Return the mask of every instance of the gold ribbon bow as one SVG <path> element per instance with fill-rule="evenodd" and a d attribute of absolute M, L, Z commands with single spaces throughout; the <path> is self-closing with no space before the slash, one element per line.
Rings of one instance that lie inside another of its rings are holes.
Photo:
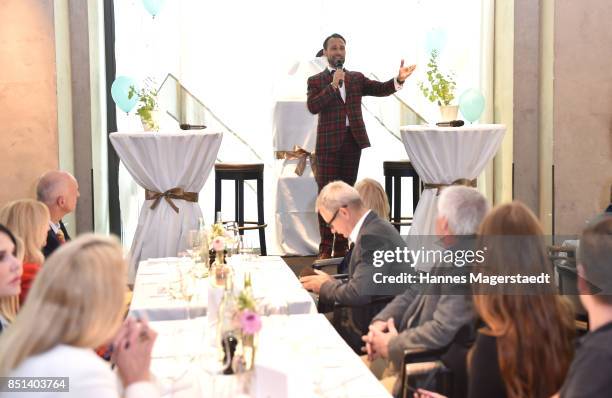
<path fill-rule="evenodd" d="M 298 176 L 302 176 L 305 169 L 307 159 L 310 159 L 311 169 L 316 176 L 316 157 L 314 152 L 312 153 L 306 150 L 298 145 L 295 145 L 293 151 L 275 151 L 276 159 L 296 160 L 295 159 L 299 160 L 294 171 Z"/>
<path fill-rule="evenodd" d="M 154 200 L 150 207 L 153 211 L 157 207 L 161 199 L 164 198 L 167 202 L 178 215 L 179 211 L 178 207 L 174 204 L 173 199 L 184 200 L 190 202 L 197 202 L 199 196 L 197 192 L 185 192 L 182 188 L 176 187 L 166 191 L 162 193 L 153 191 L 146 189 L 145 192 L 145 200 Z"/>
<path fill-rule="evenodd" d="M 451 186 L 456 186 L 461 185 L 459 186 L 476 187 L 477 185 L 477 179 L 470 180 L 465 178 L 461 178 L 454 181 L 450 184 L 436 183 L 424 183 L 424 189 L 437 189 L 436 195 L 439 195 L 442 189 Z"/>

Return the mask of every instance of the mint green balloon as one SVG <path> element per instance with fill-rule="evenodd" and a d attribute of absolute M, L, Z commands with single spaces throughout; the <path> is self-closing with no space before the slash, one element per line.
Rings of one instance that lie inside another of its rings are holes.
<path fill-rule="evenodd" d="M 113 99 L 117 106 L 125 112 L 128 113 L 133 109 L 139 99 L 137 95 L 132 96 L 132 98 L 128 98 L 128 94 L 131 86 L 134 86 L 138 92 L 138 88 L 135 81 L 131 78 L 126 76 L 118 76 L 112 84 L 111 87 L 111 95 Z"/>
<path fill-rule="evenodd" d="M 485 98 L 478 90 L 474 89 L 467 89 L 459 98 L 459 108 L 464 118 L 469 122 L 473 122 L 479 119 L 482 114 L 484 110 L 485 104 Z"/>
<path fill-rule="evenodd" d="M 159 13 L 164 4 L 165 0 L 143 0 L 143 3 L 144 7 L 152 16 L 153 17 L 157 16 Z"/>

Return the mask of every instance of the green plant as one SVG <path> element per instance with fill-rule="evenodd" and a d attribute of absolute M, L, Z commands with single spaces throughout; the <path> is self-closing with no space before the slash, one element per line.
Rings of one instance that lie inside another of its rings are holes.
<path fill-rule="evenodd" d="M 137 109 L 137 113 L 140 117 L 144 124 L 148 126 L 152 130 L 158 130 L 159 128 L 156 121 L 153 117 L 152 112 L 157 110 L 157 90 L 153 88 L 154 83 L 151 79 L 145 80 L 145 87 L 137 91 L 133 84 L 128 91 L 128 98 L 130 99 L 137 95 L 139 105 Z"/>
<path fill-rule="evenodd" d="M 455 97 L 454 92 L 456 85 L 453 72 L 449 74 L 444 74 L 439 71 L 438 62 L 438 51 L 433 49 L 428 65 L 427 76 L 428 84 L 419 81 L 419 87 L 427 99 L 432 102 L 437 102 L 439 106 L 449 106 Z"/>

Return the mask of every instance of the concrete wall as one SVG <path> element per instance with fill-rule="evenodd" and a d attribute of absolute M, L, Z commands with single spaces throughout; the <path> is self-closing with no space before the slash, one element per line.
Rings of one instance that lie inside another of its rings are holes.
<path fill-rule="evenodd" d="M 2 184 L 0 191 L 0 204 L 19 198 L 34 197 L 36 179 L 46 170 L 58 167 L 58 145 L 55 52 L 53 0 L 0 0 L 0 146 L 1 150 L 0 163 L 0 180 Z"/>
<path fill-rule="evenodd" d="M 568 234 L 579 233 L 585 223 L 608 204 L 612 179 L 612 30 L 609 25 L 612 14 L 612 2 L 608 0 L 555 0 L 554 69 L 554 144 L 553 152 L 555 168 L 555 215 L 555 234 Z"/>

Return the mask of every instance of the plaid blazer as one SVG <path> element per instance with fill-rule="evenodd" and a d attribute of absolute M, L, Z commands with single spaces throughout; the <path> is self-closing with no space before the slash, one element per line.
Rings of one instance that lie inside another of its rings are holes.
<path fill-rule="evenodd" d="M 355 140 L 361 149 L 371 146 L 370 145 L 362 115 L 361 100 L 362 96 L 388 96 L 395 92 L 394 78 L 384 83 L 368 79 L 360 72 L 346 71 L 344 83 L 346 91 L 346 103 L 342 101 L 339 90 L 335 90 L 330 84 L 332 80 L 332 73 L 327 69 L 322 72 L 309 78 L 308 83 L 307 104 L 309 111 L 313 114 L 319 114 L 315 152 L 335 152 L 341 147 L 346 127 L 346 118 L 348 114 L 350 128 Z"/>

